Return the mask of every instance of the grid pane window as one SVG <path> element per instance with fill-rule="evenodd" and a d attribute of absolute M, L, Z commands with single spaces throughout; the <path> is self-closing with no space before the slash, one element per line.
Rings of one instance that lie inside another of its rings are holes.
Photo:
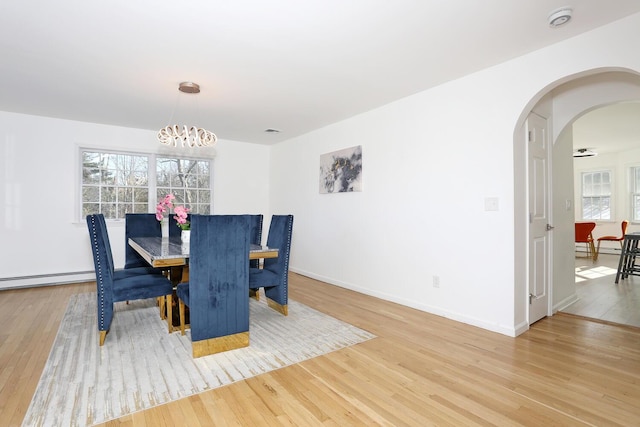
<path fill-rule="evenodd" d="M 209 213 L 211 199 L 209 182 L 211 165 L 209 160 L 196 159 L 158 158 L 154 155 L 130 153 L 119 153 L 91 150 L 82 150 L 81 213 L 83 219 L 87 214 L 102 213 L 109 219 L 124 219 L 126 213 L 136 213 L 155 212 L 155 202 L 171 191 L 176 197 L 176 204 L 184 204 L 191 208 L 193 213 Z M 155 170 L 155 174 L 149 173 Z"/>
<path fill-rule="evenodd" d="M 640 221 L 640 166 L 638 167 L 631 167 L 631 182 L 632 186 L 631 190 L 632 194 L 632 207 L 633 211 L 632 213 L 633 221 Z"/>
<path fill-rule="evenodd" d="M 156 166 L 156 174 L 158 182 L 157 189 L 157 199 L 161 200 L 166 194 L 173 193 L 175 197 L 174 205 L 184 205 L 190 209 L 191 213 L 206 214 L 210 214 L 210 205 L 211 201 L 210 192 L 210 163 L 208 160 L 165 158 L 158 158 Z"/>
<path fill-rule="evenodd" d="M 610 171 L 599 171 L 595 172 L 582 172 L 582 218 L 586 220 L 606 220 L 611 219 L 611 175 Z"/>

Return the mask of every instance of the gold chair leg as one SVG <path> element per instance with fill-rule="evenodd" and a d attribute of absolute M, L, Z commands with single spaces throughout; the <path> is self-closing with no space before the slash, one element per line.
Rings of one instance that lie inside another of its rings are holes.
<path fill-rule="evenodd" d="M 249 289 L 249 297 L 259 301 L 259 289 Z"/>
<path fill-rule="evenodd" d="M 100 332 L 99 343 L 100 346 L 103 346 L 105 341 L 106 337 L 108 331 L 98 331 Z"/>
<path fill-rule="evenodd" d="M 185 306 L 184 302 L 180 299 L 179 300 L 179 307 L 180 327 L 181 335 L 185 335 Z"/>
<path fill-rule="evenodd" d="M 284 316 L 288 316 L 288 305 L 282 305 L 274 301 L 269 298 L 267 298 L 267 303 L 270 308 L 284 315 Z"/>
<path fill-rule="evenodd" d="M 168 327 L 168 332 L 170 335 L 173 331 L 172 318 L 172 294 L 168 294 L 165 298 L 166 298 L 166 315 Z"/>

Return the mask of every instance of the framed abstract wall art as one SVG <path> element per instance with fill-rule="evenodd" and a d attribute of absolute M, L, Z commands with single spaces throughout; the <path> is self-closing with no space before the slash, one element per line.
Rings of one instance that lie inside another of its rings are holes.
<path fill-rule="evenodd" d="M 358 192 L 362 191 L 362 146 L 356 146 L 324 154 L 320 156 L 319 192 L 323 194 L 329 193 Z"/>

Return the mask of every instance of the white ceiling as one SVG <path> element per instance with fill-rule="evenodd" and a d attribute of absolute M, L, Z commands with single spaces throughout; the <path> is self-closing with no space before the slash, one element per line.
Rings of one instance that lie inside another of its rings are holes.
<path fill-rule="evenodd" d="M 586 113 L 573 123 L 573 143 L 574 149 L 587 148 L 599 154 L 626 151 L 640 148 L 640 102 L 624 102 L 602 107 Z"/>
<path fill-rule="evenodd" d="M 282 141 L 375 108 L 395 100 L 557 42 L 640 11 L 639 0 L 572 0 L 573 18 L 565 27 L 550 29 L 546 20 L 551 11 L 568 4 L 557 0 L 231 0 L 63 0 L 2 0 L 0 7 L 0 110 L 154 130 L 169 124 L 172 115 L 190 114 L 201 119 L 190 123 L 213 130 L 219 138 L 265 144 Z M 196 81 L 203 90 L 199 95 L 179 95 L 177 88 L 180 81 Z M 281 133 L 265 133 L 266 128 L 280 129 Z"/>

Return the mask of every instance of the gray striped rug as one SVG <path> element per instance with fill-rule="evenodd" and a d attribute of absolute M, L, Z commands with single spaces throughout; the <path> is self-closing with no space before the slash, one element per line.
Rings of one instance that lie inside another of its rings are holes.
<path fill-rule="evenodd" d="M 99 348 L 96 324 L 96 293 L 86 293 L 73 296 L 70 301 L 37 388 L 23 422 L 23 426 L 82 426 L 100 423 L 132 413 L 251 377 L 355 344 L 376 337 L 370 333 L 338 320 L 297 302 L 289 300 L 289 315 L 285 317 L 266 306 L 265 297 L 258 301 L 250 298 L 250 347 L 195 359 L 191 355 L 190 335 L 181 336 L 179 332 L 167 334 L 166 323 L 159 318 L 158 310 L 153 300 L 132 301 L 129 305 L 117 303 L 113 322 L 104 346 Z"/>

